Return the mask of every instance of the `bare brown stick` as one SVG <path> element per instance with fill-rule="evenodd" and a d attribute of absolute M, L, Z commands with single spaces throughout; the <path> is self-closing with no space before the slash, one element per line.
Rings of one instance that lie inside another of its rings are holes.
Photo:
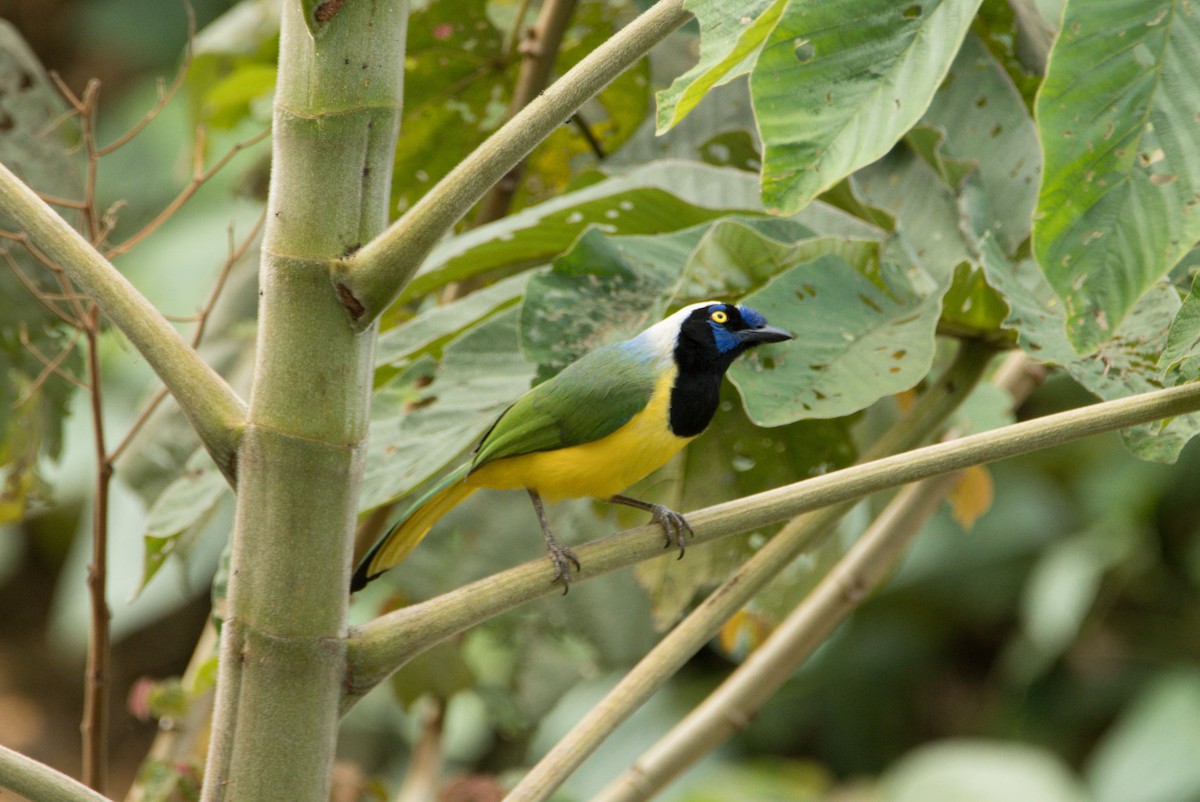
<path fill-rule="evenodd" d="M 104 251 L 105 257 L 110 259 L 127 252 L 156 230 L 173 215 L 208 181 L 239 153 L 265 139 L 270 133 L 270 127 L 255 135 L 234 145 L 207 171 L 202 170 L 203 148 L 203 133 L 198 134 L 193 169 L 193 175 L 187 186 L 157 215 L 140 230 L 118 245 L 110 247 Z"/>
<path fill-rule="evenodd" d="M 188 25 L 187 44 L 182 62 L 170 86 L 164 90 L 160 77 L 158 96 L 155 104 L 142 118 L 123 134 L 111 143 L 96 150 L 96 156 L 102 157 L 110 154 L 129 142 L 160 114 L 165 106 L 172 100 L 182 86 L 193 57 L 193 49 L 196 21 L 194 10 L 189 2 L 183 2 Z"/>
<path fill-rule="evenodd" d="M 37 193 L 43 200 L 49 204 L 77 210 L 81 211 L 85 209 L 86 205 L 84 201 L 50 195 L 50 194 L 38 191 Z"/>
<path fill-rule="evenodd" d="M 87 659 L 84 711 L 81 727 L 83 738 L 83 781 L 90 787 L 104 794 L 108 776 L 108 737 L 109 705 L 111 692 L 109 681 L 110 650 L 109 612 L 106 599 L 106 574 L 109 492 L 112 468 L 105 445 L 99 348 L 100 317 L 98 308 L 93 304 L 85 325 L 91 406 L 97 471 L 97 481 L 93 520 L 92 561 L 88 569 L 87 583 L 91 602 L 91 621 Z"/>
<path fill-rule="evenodd" d="M 438 791 L 439 776 L 442 769 L 443 759 L 441 745 L 445 710 L 443 701 L 435 698 L 428 701 L 421 715 L 421 730 L 416 744 L 413 749 L 404 782 L 394 802 L 425 802 L 439 798 Z"/>
<path fill-rule="evenodd" d="M 507 33 L 501 49 L 502 58 L 506 60 L 512 52 L 518 41 L 524 28 L 524 22 L 530 2 L 530 0 L 519 0 L 518 6 L 511 27 Z"/>
<path fill-rule="evenodd" d="M 37 300 L 49 311 L 54 314 L 70 326 L 78 328 L 81 324 L 77 319 L 68 314 L 54 303 L 55 298 L 42 291 L 31 278 L 24 271 L 12 256 L 8 249 L 3 249 L 3 257 L 16 277 Z M 62 300 L 78 300 L 78 296 L 68 296 L 64 295 Z M 8 238 L 8 232 L 0 232 L 0 238 Z"/>
<path fill-rule="evenodd" d="M 261 231 L 266 219 L 265 209 L 248 235 L 235 247 L 232 224 L 229 229 L 229 252 L 207 301 L 193 319 L 198 323 L 190 344 L 196 349 L 202 341 L 209 317 L 227 282 L 228 277 L 234 265 L 245 255 L 251 244 Z M 165 386 L 158 390 L 155 395 L 139 414 L 122 439 L 109 455 L 110 463 L 115 463 L 144 426 L 157 407 L 165 400 L 169 393 Z"/>
<path fill-rule="evenodd" d="M 508 111 L 509 119 L 524 108 L 544 90 L 549 82 L 555 60 L 561 47 L 562 40 L 576 5 L 576 0 L 547 0 L 542 6 L 536 22 L 518 47 L 523 57 L 520 70 Z M 521 179 L 525 163 L 523 158 L 490 190 L 481 202 L 475 221 L 476 226 L 500 219 L 507 214 Z"/>

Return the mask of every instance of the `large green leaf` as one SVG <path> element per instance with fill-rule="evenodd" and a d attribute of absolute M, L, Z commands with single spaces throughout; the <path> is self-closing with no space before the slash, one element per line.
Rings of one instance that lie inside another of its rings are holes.
<path fill-rule="evenodd" d="M 414 359 L 437 347 L 445 341 L 482 322 L 496 313 L 513 305 L 524 295 L 531 273 L 523 273 L 503 280 L 450 303 L 434 306 L 400 325 L 385 331 L 379 336 L 375 356 L 377 366 L 388 365 L 394 368 L 404 367 Z"/>
<path fill-rule="evenodd" d="M 687 0 L 683 5 L 698 19 L 701 33 L 699 62 L 690 70 L 676 79 L 668 89 L 657 93 L 657 131 L 661 134 L 672 128 L 689 113 L 710 89 L 749 71 L 773 28 L 790 0 L 745 0 L 735 9 L 725 0 Z"/>
<path fill-rule="evenodd" d="M 1035 127 L 1019 92 L 1004 69 L 973 34 L 968 35 L 942 86 L 935 94 L 922 122 L 942 129 L 947 134 L 939 149 L 947 156 L 971 161 L 986 204 L 982 226 L 1000 241 L 1007 253 L 1012 254 L 1029 237 L 1041 170 L 1041 156 Z"/>
<path fill-rule="evenodd" d="M 1117 3 L 1100 0 L 1074 0 L 1067 4 L 1062 31 L 1051 55 L 1049 69 L 1037 102 L 1037 114 L 1046 169 L 1034 229 L 1034 252 L 1052 287 L 1065 303 L 1068 337 L 1080 353 L 1092 353 L 1115 332 L 1143 295 L 1183 257 L 1200 237 L 1200 135 L 1195 116 L 1200 108 L 1200 9 L 1186 0 L 1133 0 Z"/>
<path fill-rule="evenodd" d="M 853 171 L 883 156 L 922 115 L 952 62 L 980 0 L 928 0 L 901 4 L 886 0 L 838 0 L 816 3 L 792 1 L 772 32 L 751 75 L 751 89 L 764 147 L 763 202 L 774 211 L 793 212 Z"/>
<path fill-rule="evenodd" d="M 1017 332 L 1020 346 L 1037 360 L 1061 366 L 1079 383 L 1103 399 L 1110 400 L 1161 388 L 1157 366 L 1180 302 L 1177 291 L 1168 284 L 1158 283 L 1139 300 L 1119 327 L 1097 346 L 1093 355 L 1080 358 L 1067 338 L 1064 306 L 1055 294 L 1044 276 L 1030 260 L 1011 261 L 1005 257 L 995 240 L 985 239 L 981 252 L 989 283 L 1003 295 L 1011 309 L 1004 324 Z M 1200 415 L 1192 414 L 1129 429 L 1123 432 L 1127 446 L 1140 458 L 1166 462 L 1174 461 L 1182 447 L 1200 431 Z"/>
<path fill-rule="evenodd" d="M 734 211 L 762 212 L 756 177 L 738 170 L 676 160 L 663 160 L 602 180 L 451 238 L 435 248 L 400 297 L 401 302 L 410 301 L 446 284 L 484 273 L 501 273 L 544 264 L 567 249 L 592 224 L 612 234 L 655 234 L 684 229 Z"/>
<path fill-rule="evenodd" d="M 768 319 L 797 333 L 797 342 L 756 349 L 733 365 L 729 375 L 741 393 L 751 419 L 760 425 L 772 426 L 806 418 L 837 417 L 865 408 L 882 397 L 913 387 L 926 375 L 932 363 L 940 305 L 938 295 L 919 295 L 899 268 L 866 251 L 853 263 L 834 253 L 807 260 L 773 279 L 767 286 L 743 299 L 761 310 Z"/>

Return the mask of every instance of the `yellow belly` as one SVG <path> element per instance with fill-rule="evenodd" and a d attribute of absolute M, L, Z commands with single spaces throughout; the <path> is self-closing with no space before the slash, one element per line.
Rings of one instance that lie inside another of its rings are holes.
<path fill-rule="evenodd" d="M 585 497 L 606 498 L 619 493 L 663 465 L 693 439 L 673 435 L 668 425 L 670 393 L 675 371 L 670 371 L 659 382 L 647 406 L 616 431 L 596 441 L 551 451 L 538 452 L 495 460 L 471 472 L 465 481 L 470 486 L 504 489 L 533 489 L 549 502 L 567 498 Z"/>

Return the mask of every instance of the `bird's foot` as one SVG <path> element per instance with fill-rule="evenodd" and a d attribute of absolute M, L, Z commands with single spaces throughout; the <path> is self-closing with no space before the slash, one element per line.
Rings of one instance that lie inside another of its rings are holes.
<path fill-rule="evenodd" d="M 581 571 L 581 563 L 573 551 L 552 538 L 546 538 L 547 555 L 554 567 L 554 576 L 551 583 L 561 583 L 564 589 L 563 594 L 568 593 L 571 580 L 571 566 L 573 565 L 576 572 Z"/>
<path fill-rule="evenodd" d="M 661 525 L 666 536 L 666 542 L 663 548 L 668 548 L 672 545 L 676 545 L 679 550 L 678 560 L 683 558 L 685 551 L 687 538 L 694 535 L 692 528 L 683 515 L 660 504 L 651 504 L 652 521 Z"/>

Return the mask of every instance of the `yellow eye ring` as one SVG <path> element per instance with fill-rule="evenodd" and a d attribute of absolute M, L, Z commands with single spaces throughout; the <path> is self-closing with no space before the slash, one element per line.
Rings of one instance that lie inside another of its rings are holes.
<path fill-rule="evenodd" d="M 716 310 L 711 313 L 711 320 L 719 324 L 723 324 L 727 322 L 728 316 L 726 312 L 722 310 Z"/>

